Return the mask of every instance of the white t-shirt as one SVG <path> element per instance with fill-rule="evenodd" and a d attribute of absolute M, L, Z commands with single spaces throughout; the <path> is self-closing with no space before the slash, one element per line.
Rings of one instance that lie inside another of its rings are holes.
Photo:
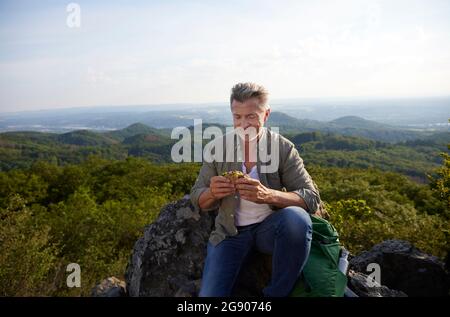
<path fill-rule="evenodd" d="M 261 222 L 274 211 L 266 204 L 259 204 L 240 198 L 238 202 L 237 207 L 235 213 L 235 226 L 243 226 Z M 257 167 L 255 164 L 248 175 L 252 178 L 259 180 L 259 176 L 257 171 Z M 242 171 L 246 174 L 246 168 L 244 163 L 242 163 Z"/>

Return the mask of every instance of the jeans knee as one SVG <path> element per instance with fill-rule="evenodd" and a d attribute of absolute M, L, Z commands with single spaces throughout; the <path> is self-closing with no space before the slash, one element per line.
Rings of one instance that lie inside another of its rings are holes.
<path fill-rule="evenodd" d="M 300 207 L 294 206 L 284 208 L 281 212 L 283 213 L 283 219 L 281 227 L 282 230 L 287 232 L 290 235 L 294 237 L 303 239 L 306 235 L 307 240 L 311 240 L 312 236 L 312 224 L 311 219 L 307 211 Z"/>

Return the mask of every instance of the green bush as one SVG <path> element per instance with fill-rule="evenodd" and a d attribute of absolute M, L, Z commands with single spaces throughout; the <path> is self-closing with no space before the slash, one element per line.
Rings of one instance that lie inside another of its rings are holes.
<path fill-rule="evenodd" d="M 1 210 L 0 293 L 4 295 L 26 296 L 41 295 L 88 295 L 92 287 L 103 278 L 113 275 L 122 277 L 134 244 L 142 234 L 144 226 L 154 221 L 158 215 L 161 208 L 171 200 L 180 198 L 189 191 L 198 170 L 197 165 L 155 165 L 144 160 L 131 158 L 124 161 L 107 161 L 92 157 L 83 164 L 59 167 L 49 163 L 38 163 L 28 170 L 0 173 L 0 181 L 2 193 Z M 70 263 L 78 263 L 81 268 L 81 289 L 77 288 L 69 289 L 66 285 L 66 266 Z"/>
<path fill-rule="evenodd" d="M 52 277 L 54 273 L 58 255 L 57 249 L 53 244 L 50 238 L 49 232 L 51 228 L 46 225 L 38 226 L 35 221 L 33 211 L 26 206 L 26 200 L 19 195 L 10 196 L 10 200 L 8 206 L 0 211 L 0 296 L 24 296 L 43 295 L 47 294 L 48 290 L 52 285 Z"/>
<path fill-rule="evenodd" d="M 353 254 L 357 254 L 362 251 L 370 249 L 376 244 L 388 239 L 398 239 L 407 240 L 423 251 L 437 256 L 443 258 L 447 255 L 447 247 L 450 241 L 448 222 L 441 218 L 435 215 L 421 214 L 410 205 L 403 205 L 389 199 L 380 195 L 380 202 L 372 207 L 367 205 L 366 200 L 341 200 L 327 204 L 326 207 L 330 215 L 330 220 L 339 232 L 341 241 Z"/>

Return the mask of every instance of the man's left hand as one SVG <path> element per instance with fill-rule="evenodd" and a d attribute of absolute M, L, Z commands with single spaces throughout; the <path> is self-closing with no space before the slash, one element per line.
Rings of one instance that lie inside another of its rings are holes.
<path fill-rule="evenodd" d="M 235 187 L 238 191 L 241 198 L 256 203 L 261 204 L 265 203 L 268 204 L 271 202 L 273 195 L 273 190 L 264 186 L 258 180 L 246 177 L 237 179 L 235 182 Z"/>

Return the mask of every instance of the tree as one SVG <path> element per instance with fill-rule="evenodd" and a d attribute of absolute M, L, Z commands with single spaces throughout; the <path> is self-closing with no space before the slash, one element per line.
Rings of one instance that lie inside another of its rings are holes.
<path fill-rule="evenodd" d="M 438 198 L 445 202 L 447 208 L 446 215 L 447 218 L 450 218 L 450 189 L 449 191 L 450 185 L 450 155 L 447 153 L 442 153 L 441 155 L 444 159 L 443 166 L 436 171 L 436 176 L 429 176 L 430 180 L 430 186 L 431 188 Z M 450 144 L 449 142 L 448 147 L 450 151 Z"/>

